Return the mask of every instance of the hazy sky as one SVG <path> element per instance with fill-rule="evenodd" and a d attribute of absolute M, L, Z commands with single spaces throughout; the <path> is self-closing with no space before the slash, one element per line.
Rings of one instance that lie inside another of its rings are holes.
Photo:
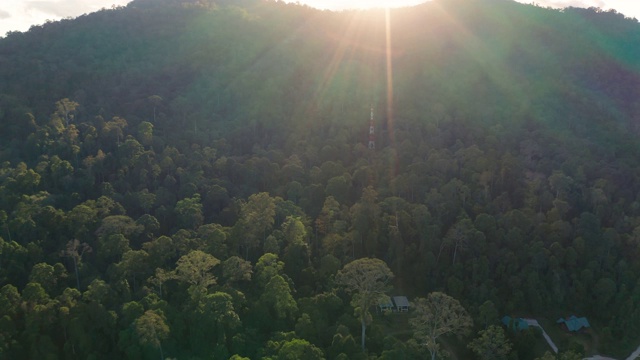
<path fill-rule="evenodd" d="M 0 0 L 0 37 L 9 31 L 27 31 L 30 26 L 41 24 L 48 20 L 57 20 L 67 17 L 74 17 L 96 11 L 102 8 L 109 8 L 113 5 L 125 5 L 131 0 Z M 640 18 L 640 0 L 634 0 L 516 0 L 525 3 L 535 2 L 543 6 L 564 7 L 568 6 L 583 7 L 599 7 L 606 10 L 612 8 L 630 17 Z M 347 7 L 382 6 L 391 4 L 395 6 L 417 4 L 426 0 L 299 0 L 300 3 L 305 3 L 311 6 L 322 8 L 339 9 Z"/>

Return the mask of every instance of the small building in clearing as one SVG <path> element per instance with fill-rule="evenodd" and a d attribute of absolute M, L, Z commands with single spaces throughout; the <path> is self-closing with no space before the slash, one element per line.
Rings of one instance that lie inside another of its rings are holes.
<path fill-rule="evenodd" d="M 407 312 L 409 308 L 409 302 L 406 296 L 395 296 L 391 299 L 395 305 L 397 311 L 400 312 Z"/>
<path fill-rule="evenodd" d="M 387 298 L 387 300 L 379 303 L 378 306 L 378 310 L 381 312 L 390 311 L 394 311 L 394 305 L 391 300 L 392 299 Z"/>
<path fill-rule="evenodd" d="M 561 318 L 557 320 L 557 323 L 563 325 L 568 331 L 575 332 L 579 331 L 584 328 L 589 328 L 590 326 L 588 320 L 584 317 L 579 318 L 572 314 L 569 318 Z"/>
<path fill-rule="evenodd" d="M 501 321 L 507 328 L 512 330 L 513 331 L 521 331 L 526 330 L 529 328 L 529 324 L 522 318 L 512 318 L 509 316 L 504 316 Z"/>

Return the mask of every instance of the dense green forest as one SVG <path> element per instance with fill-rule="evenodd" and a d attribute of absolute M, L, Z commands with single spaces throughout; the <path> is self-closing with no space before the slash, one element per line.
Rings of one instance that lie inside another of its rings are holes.
<path fill-rule="evenodd" d="M 10 33 L 0 40 L 0 358 L 5 359 L 476 359 L 554 359 L 537 330 L 514 332 L 499 326 L 502 315 L 555 319 L 575 314 L 588 317 L 592 327 L 584 334 L 562 336 L 558 359 L 573 359 L 593 352 L 625 357 L 640 344 L 640 41 L 640 24 L 613 11 L 573 8 L 557 10 L 503 0 L 438 0 L 404 9 L 332 12 L 275 1 L 243 0 L 135 0 L 128 5 Z M 408 313 L 376 313 L 376 305 L 395 295 L 407 295 L 412 304 Z M 375 149 L 368 148 L 370 107 L 374 107 Z M 441 333 L 428 331 L 440 312 L 447 314 Z"/>

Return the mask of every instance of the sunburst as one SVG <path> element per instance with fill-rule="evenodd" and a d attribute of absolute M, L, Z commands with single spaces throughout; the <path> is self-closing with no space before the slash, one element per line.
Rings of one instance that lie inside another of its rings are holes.
<path fill-rule="evenodd" d="M 345 0 L 303 0 L 301 3 L 321 9 L 339 10 L 350 9 L 361 9 L 384 8 L 396 8 L 417 5 L 431 0 Z"/>

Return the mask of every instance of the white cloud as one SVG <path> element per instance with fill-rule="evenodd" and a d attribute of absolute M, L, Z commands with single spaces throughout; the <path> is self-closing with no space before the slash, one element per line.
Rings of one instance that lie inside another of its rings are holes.
<path fill-rule="evenodd" d="M 28 0 L 25 2 L 27 11 L 37 11 L 48 15 L 52 15 L 57 18 L 63 18 L 71 16 L 77 16 L 96 11 L 104 7 L 110 7 L 111 4 L 119 5 L 123 5 L 128 1 L 120 0 L 48 0 Z"/>
<path fill-rule="evenodd" d="M 10 31 L 27 31 L 31 26 L 43 24 L 46 20 L 58 20 L 69 17 L 76 17 L 86 13 L 97 11 L 103 8 L 109 8 L 113 5 L 119 6 L 128 4 L 131 0 L 0 0 L 0 33 L 0 37 Z M 7 13 L 11 17 L 6 17 Z"/>
<path fill-rule="evenodd" d="M 70 14 L 78 13 L 74 7 L 74 1 L 26 1 L 26 10 L 29 12 L 40 12 L 49 15 L 53 15 L 54 17 L 63 18 L 69 16 L 73 16 Z"/>

